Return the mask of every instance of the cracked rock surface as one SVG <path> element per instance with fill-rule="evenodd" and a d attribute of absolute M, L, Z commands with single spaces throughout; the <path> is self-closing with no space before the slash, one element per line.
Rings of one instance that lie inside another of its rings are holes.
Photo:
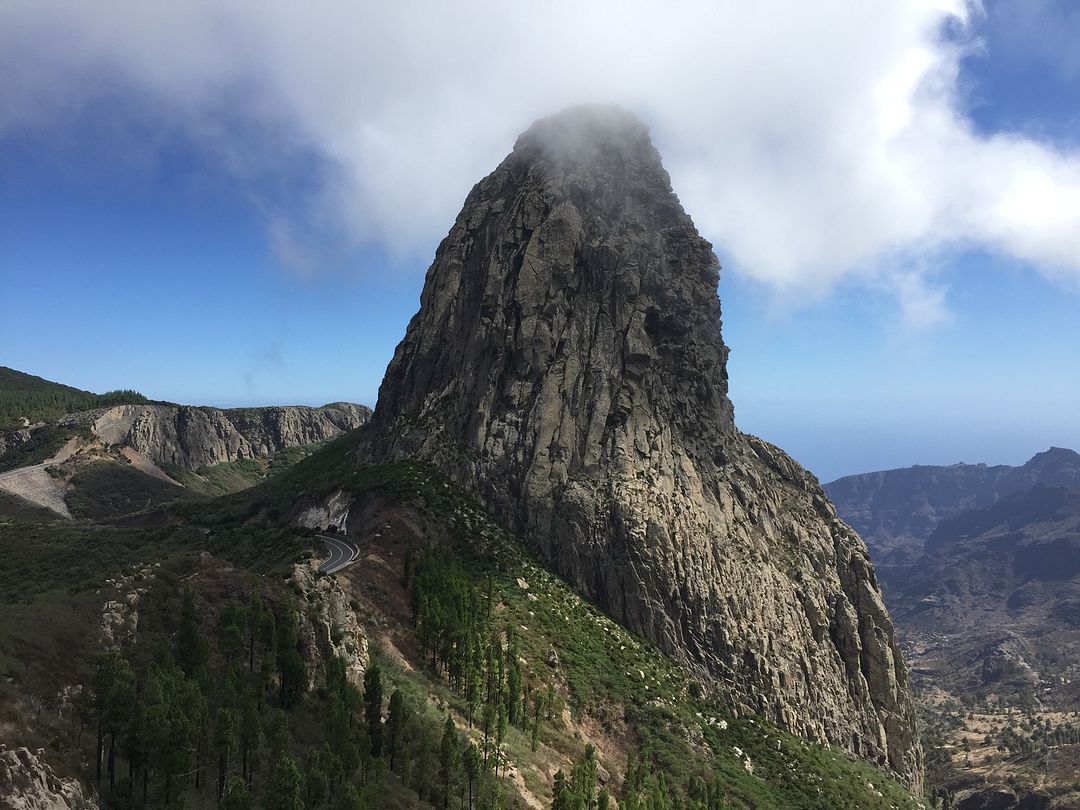
<path fill-rule="evenodd" d="M 45 760 L 41 750 L 34 752 L 24 747 L 9 750 L 0 746 L 0 810 L 97 810 L 98 804 L 93 798 L 85 793 L 82 786 L 76 779 L 59 777 Z"/>
<path fill-rule="evenodd" d="M 283 449 L 309 444 L 338 436 L 365 423 L 371 413 L 366 407 L 347 403 L 338 403 L 318 408 L 295 406 L 229 409 L 224 410 L 207 407 L 161 405 L 130 405 L 116 406 L 93 414 L 92 431 L 104 443 L 131 447 L 159 464 L 176 465 L 192 471 L 206 465 L 270 456 Z"/>
<path fill-rule="evenodd" d="M 388 368 L 361 461 L 424 457 L 483 498 L 493 513 L 581 592 L 621 622 L 711 679 L 737 709 L 759 713 L 812 740 L 832 743 L 893 770 L 915 788 L 921 782 L 922 762 L 906 668 L 863 541 L 841 521 L 816 480 L 778 448 L 737 430 L 730 401 L 717 286 L 720 268 L 716 256 L 682 208 L 644 125 L 618 108 L 585 106 L 538 122 L 520 137 L 512 153 L 472 190 L 427 275 L 420 308 Z"/>

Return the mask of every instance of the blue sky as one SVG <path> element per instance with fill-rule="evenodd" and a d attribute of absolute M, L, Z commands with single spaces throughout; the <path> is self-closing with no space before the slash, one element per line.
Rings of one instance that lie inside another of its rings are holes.
<path fill-rule="evenodd" d="M 668 32 L 701 87 L 681 103 L 666 76 L 653 93 L 637 79 L 632 92 L 611 77 L 603 53 L 576 67 L 588 91 L 628 104 L 649 121 L 680 195 L 725 265 L 721 287 L 732 394 L 740 427 L 781 445 L 824 480 L 854 472 L 919 463 L 1018 463 L 1052 444 L 1080 448 L 1080 274 L 1070 260 L 1080 222 L 1058 206 L 1043 218 L 1021 212 L 1002 224 L 999 206 L 978 212 L 980 196 L 1004 192 L 980 176 L 1046 166 L 1068 202 L 1080 153 L 1080 61 L 1070 45 L 1080 38 L 1080 15 L 1068 3 L 1015 1 L 900 16 L 867 48 L 861 26 L 838 13 L 818 34 L 837 45 L 842 72 L 782 55 L 755 56 L 756 96 L 722 78 L 747 61 L 713 63 L 684 42 L 700 24 Z M 501 105 L 468 107 L 458 84 L 476 82 L 477 103 L 511 98 L 470 64 L 423 69 L 383 56 L 397 95 L 375 98 L 365 84 L 322 98 L 327 81 L 319 70 L 342 46 L 319 25 L 303 30 L 314 43 L 305 58 L 275 68 L 265 57 L 241 64 L 236 47 L 184 54 L 185 30 L 203 47 L 205 19 L 162 22 L 181 43 L 167 54 L 151 49 L 156 19 L 98 29 L 71 6 L 67 34 L 80 46 L 42 55 L 39 71 L 13 43 L 1 57 L 0 124 L 0 363 L 91 390 L 134 386 L 155 399 L 222 405 L 374 401 L 385 365 L 416 307 L 425 269 L 470 186 L 512 146 L 514 131 L 576 99 L 548 75 L 518 77 L 532 92 Z M 865 187 L 891 168 L 853 146 L 881 136 L 852 126 L 849 106 L 875 103 L 919 63 L 919 88 L 904 86 L 882 115 L 899 162 L 927 185 Z M 6 28 L 31 41 L 56 22 L 39 16 L 40 4 L 15 4 Z M 283 20 L 248 45 L 276 55 L 293 42 L 296 20 Z M 883 77 L 871 92 L 839 85 L 852 64 Z M 738 20 L 770 41 L 786 35 L 769 20 Z M 877 200 L 894 192 L 917 202 L 876 210 Z M 791 31 L 813 40 L 814 26 L 795 19 Z M 696 108 L 705 98 L 721 110 L 713 120 Z M 791 128 L 775 129 L 776 109 L 791 117 Z M 817 92 L 803 120 L 795 102 Z M 971 177 L 952 172 L 972 154 Z M 793 79 L 815 83 L 786 96 Z M 728 109 L 738 111 L 744 126 L 726 123 Z M 402 19 L 378 20 L 392 34 Z M 949 140 L 960 152 L 937 152 Z"/>

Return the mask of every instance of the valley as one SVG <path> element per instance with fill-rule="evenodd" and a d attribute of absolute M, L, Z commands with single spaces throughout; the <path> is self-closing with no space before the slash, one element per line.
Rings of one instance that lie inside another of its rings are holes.
<path fill-rule="evenodd" d="M 856 476 L 827 485 L 840 513 L 864 532 L 912 667 L 912 680 L 920 699 L 930 779 L 960 795 L 996 792 L 995 806 L 1019 806 L 1020 799 L 1035 791 L 1030 806 L 1071 807 L 1080 803 L 1075 763 L 1080 751 L 1080 627 L 1074 610 L 1080 603 L 1080 454 L 1054 447 L 1018 467 L 974 465 L 935 468 L 921 467 Z"/>

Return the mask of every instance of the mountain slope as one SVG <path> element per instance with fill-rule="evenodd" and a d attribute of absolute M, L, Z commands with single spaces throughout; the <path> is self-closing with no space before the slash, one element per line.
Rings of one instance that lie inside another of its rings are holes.
<path fill-rule="evenodd" d="M 301 406 L 224 409 L 149 403 L 136 395 L 135 402 L 66 413 L 53 422 L 41 422 L 0 433 L 0 490 L 25 502 L 25 507 L 0 505 L 0 512 L 43 506 L 62 517 L 118 517 L 178 498 L 210 496 L 250 486 L 307 453 L 307 449 L 366 423 L 370 409 L 349 403 L 336 403 L 316 408 Z M 60 410 L 104 405 L 114 399 L 123 402 L 129 392 L 98 396 L 1 368 L 6 388 L 3 395 L 23 413 L 26 402 L 48 402 Z"/>
<path fill-rule="evenodd" d="M 0 365 L 0 431 L 23 426 L 23 422 L 32 423 L 55 420 L 64 414 L 117 404 L 134 403 L 145 403 L 147 399 L 136 391 L 126 390 L 97 394 L 54 382 Z M 5 450 L 0 438 L 0 454 Z"/>
<path fill-rule="evenodd" d="M 1072 664 L 1080 650 L 1080 490 L 1038 487 L 1000 499 L 995 504 L 942 521 L 926 543 L 926 551 L 910 569 L 899 569 L 890 593 L 895 614 L 906 633 L 923 637 L 949 635 L 950 665 L 938 674 L 938 679 L 956 690 L 982 690 L 1014 703 L 1037 694 L 1042 702 L 1067 708 L 1075 706 L 1080 694 L 1071 682 L 1080 682 L 1080 668 Z"/>
<path fill-rule="evenodd" d="M 843 477 L 824 486 L 841 517 L 861 534 L 877 563 L 909 563 L 922 549 L 923 544 L 941 521 L 971 509 L 987 507 L 1002 497 L 1038 486 L 1080 486 L 1080 454 L 1068 449 L 1052 448 L 1036 455 L 1022 466 L 963 464 L 948 466 L 918 466 Z"/>
<path fill-rule="evenodd" d="M 480 497 L 504 525 L 520 536 L 579 591 L 607 613 L 706 675 L 741 712 L 757 712 L 797 734 L 836 745 L 889 767 L 917 786 L 922 763 L 904 662 L 863 543 L 837 516 L 815 480 L 779 450 L 736 429 L 727 393 L 726 348 L 721 340 L 717 258 L 681 207 L 646 130 L 636 119 L 617 109 L 590 107 L 571 110 L 532 125 L 499 167 L 473 189 L 429 271 L 419 308 L 387 371 L 362 462 L 425 458 Z"/>
<path fill-rule="evenodd" d="M 383 672 L 382 723 L 390 724 L 389 696 L 400 688 L 411 719 L 393 770 L 386 754 L 336 780 L 334 790 L 354 782 L 372 808 L 443 806 L 438 747 L 448 713 L 463 743 L 483 744 L 484 712 L 477 708 L 473 728 L 463 680 L 444 661 L 424 616 L 461 598 L 484 608 L 484 638 L 496 638 L 516 655 L 506 659 L 501 694 L 528 695 L 529 715 L 508 721 L 499 743 L 499 775 L 486 765 L 475 791 L 494 807 L 549 807 L 557 769 L 569 776 L 587 757 L 587 744 L 596 749 L 596 792 L 601 786 L 625 808 L 661 810 L 677 800 L 694 810 L 724 808 L 911 809 L 925 807 L 888 776 L 838 750 L 814 746 L 754 717 L 738 717 L 724 700 L 647 642 L 609 620 L 543 567 L 478 504 L 430 467 L 415 463 L 357 467 L 353 461 L 362 430 L 338 439 L 259 486 L 211 502 L 191 503 L 171 511 L 167 525 L 151 529 L 0 522 L 0 711 L 6 742 L 35 749 L 50 741 L 47 759 L 61 773 L 94 783 L 94 734 L 70 711 L 93 694 L 96 656 L 111 645 L 131 661 L 140 695 L 155 676 L 154 662 L 182 653 L 182 595 L 190 590 L 207 647 L 200 681 L 225 684 L 204 694 L 212 709 L 236 693 L 228 684 L 228 616 L 244 615 L 257 590 L 280 620 L 290 599 L 297 612 L 297 639 L 309 684 L 296 702 L 280 707 L 276 658 L 256 640 L 254 680 L 267 733 L 254 735 L 252 790 L 262 802 L 271 780 L 272 721 L 281 707 L 305 784 L 317 777 L 326 760 L 313 754 L 333 727 L 333 656 L 352 648 L 345 677 L 362 686 L 371 659 Z M 361 551 L 360 561 L 335 578 L 311 578 L 311 533 L 286 525 L 331 502 L 348 504 L 344 527 Z M 197 808 L 216 806 L 217 741 L 230 716 L 215 709 L 204 714 L 202 736 L 182 738 L 205 746 L 202 787 L 196 785 L 193 758 L 171 783 L 172 795 Z M 129 770 L 128 746 L 116 755 L 117 787 L 111 790 L 106 772 L 99 785 L 102 807 L 129 807 L 123 776 Z M 160 801 L 168 783 L 161 765 L 135 758 L 136 785 L 147 771 L 149 806 Z M 370 739 L 370 724 L 360 716 L 353 744 Z M 468 806 L 456 787 L 448 805 L 455 810 Z M 236 753 L 223 763 L 227 774 L 241 772 Z M 451 780 L 463 790 L 467 779 L 461 765 Z M 541 698 L 540 723 L 534 735 L 534 698 Z M 129 721 L 109 715 L 122 733 Z"/>
<path fill-rule="evenodd" d="M 829 485 L 843 517 L 862 527 L 874 554 L 898 630 L 912 663 L 913 681 L 922 698 L 931 784 L 953 790 L 964 808 L 994 801 L 1001 807 L 1018 807 L 1023 799 L 1038 807 L 1071 808 L 1080 806 L 1074 775 L 1080 759 L 1080 726 L 1075 715 L 1080 692 L 1080 554 L 1080 455 L 1053 447 L 1020 467 L 973 465 L 920 467 L 848 477 Z"/>

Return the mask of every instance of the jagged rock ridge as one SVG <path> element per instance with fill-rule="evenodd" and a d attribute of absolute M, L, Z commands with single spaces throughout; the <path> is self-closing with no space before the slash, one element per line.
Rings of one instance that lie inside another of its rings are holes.
<path fill-rule="evenodd" d="M 349 403 L 337 403 L 317 408 L 298 406 L 227 409 L 204 407 L 161 405 L 122 405 L 91 414 L 92 432 L 105 443 L 130 447 L 159 464 L 174 465 L 190 470 L 206 465 L 269 456 L 281 450 L 325 440 L 365 424 L 370 414 L 369 408 Z"/>
<path fill-rule="evenodd" d="M 574 586 L 620 621 L 711 677 L 731 702 L 815 740 L 832 742 L 891 768 L 915 786 L 923 768 L 905 666 L 863 542 L 839 520 L 816 480 L 775 447 L 737 431 L 727 393 L 726 348 L 721 340 L 717 258 L 680 205 L 644 125 L 619 109 L 587 106 L 533 124 L 498 168 L 473 189 L 428 273 L 420 307 L 388 368 L 362 460 L 425 457 L 481 495 L 495 515 L 522 536 Z"/>

